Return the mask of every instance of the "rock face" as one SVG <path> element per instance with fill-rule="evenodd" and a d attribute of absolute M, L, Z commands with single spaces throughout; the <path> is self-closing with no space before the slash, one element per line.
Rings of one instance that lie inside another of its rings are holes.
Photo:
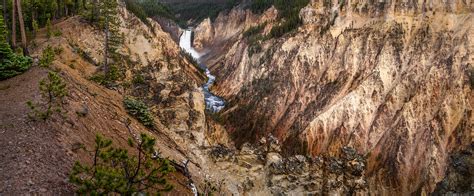
<path fill-rule="evenodd" d="M 463 194 L 470 195 L 474 194 L 474 181 L 472 177 L 474 174 L 474 145 L 471 144 L 470 148 L 454 153 L 451 156 L 449 160 L 449 166 L 447 169 L 445 178 L 437 184 L 434 195 L 459 194 Z"/>
<path fill-rule="evenodd" d="M 271 8 L 260 16 L 257 15 L 248 10 L 243 10 L 242 6 L 238 6 L 227 13 L 221 13 L 212 23 L 210 19 L 203 20 L 194 30 L 194 42 L 193 42 L 195 49 L 204 54 L 200 59 L 208 65 L 213 65 L 224 57 L 225 53 L 223 51 L 233 46 L 233 43 L 241 39 L 242 33 L 250 27 L 259 24 L 268 23 L 276 20 L 277 16 L 277 9 Z"/>
<path fill-rule="evenodd" d="M 241 150 L 236 150 L 220 145 L 212 147 L 209 151 L 215 169 L 229 172 L 224 176 L 215 175 L 220 193 L 231 194 L 235 195 L 242 193 L 253 195 L 289 195 L 294 194 L 315 195 L 328 195 L 367 194 L 368 183 L 365 177 L 366 167 L 366 161 L 365 157 L 359 154 L 353 148 L 347 147 L 340 148 L 341 155 L 337 156 L 331 156 L 325 155 L 313 157 L 298 155 L 283 157 L 280 153 L 281 146 L 276 138 L 271 136 L 267 137 L 263 137 L 257 144 L 253 145 L 247 143 L 242 146 Z"/>
<path fill-rule="evenodd" d="M 315 157 L 321 154 L 341 155 L 340 148 L 350 146 L 359 153 L 367 155 L 367 168 L 368 192 L 392 194 L 427 193 L 433 192 L 436 184 L 444 178 L 451 153 L 470 147 L 472 142 L 473 128 L 474 35 L 473 24 L 473 2 L 457 0 L 451 1 L 340 1 L 312 1 L 300 14 L 304 24 L 295 32 L 278 39 L 271 39 L 261 43 L 262 51 L 251 55 L 248 51 L 248 41 L 241 36 L 220 45 L 219 51 L 224 51 L 207 61 L 218 78 L 213 91 L 228 100 L 228 105 L 221 115 L 222 122 L 239 147 L 247 141 L 257 142 L 261 137 L 270 133 L 276 136 L 282 143 L 283 152 L 288 155 L 304 153 Z M 198 45 L 204 47 L 230 37 L 229 28 L 240 33 L 254 23 L 247 23 L 250 13 L 242 10 L 231 12 L 228 26 L 218 20 L 214 23 L 204 22 L 196 33 Z"/>

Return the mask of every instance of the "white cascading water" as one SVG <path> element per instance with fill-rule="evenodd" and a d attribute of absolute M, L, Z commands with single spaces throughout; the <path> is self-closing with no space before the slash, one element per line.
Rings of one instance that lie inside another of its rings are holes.
<path fill-rule="evenodd" d="M 206 110 L 213 112 L 218 112 L 224 108 L 225 106 L 225 101 L 221 98 L 211 93 L 209 89 L 215 81 L 215 77 L 211 74 L 209 69 L 204 65 L 200 65 L 204 70 L 205 68 L 205 73 L 208 78 L 208 79 L 207 83 L 203 85 L 203 91 L 205 96 Z M 179 44 L 182 49 L 190 54 L 194 58 L 199 62 L 199 60 L 201 56 L 192 46 L 192 29 L 186 29 L 182 35 L 181 35 Z"/>

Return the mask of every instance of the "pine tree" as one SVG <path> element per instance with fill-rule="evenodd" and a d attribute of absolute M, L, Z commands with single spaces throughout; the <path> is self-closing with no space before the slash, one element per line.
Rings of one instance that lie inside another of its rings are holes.
<path fill-rule="evenodd" d="M 120 35 L 119 29 L 120 25 L 120 21 L 118 17 L 118 4 L 116 0 L 105 0 L 101 2 L 100 7 L 101 15 L 100 13 L 101 19 L 100 17 L 101 26 L 104 30 L 105 35 L 104 52 L 104 70 L 106 74 L 110 71 L 109 66 L 110 60 L 115 61 L 119 58 L 120 55 L 117 51 L 121 44 L 123 39 Z"/>
<path fill-rule="evenodd" d="M 50 20 L 48 17 L 46 24 L 47 38 L 50 38 L 52 35 L 52 25 Z"/>
<path fill-rule="evenodd" d="M 32 21 L 33 35 L 35 38 L 36 36 L 36 35 L 39 29 L 39 26 L 37 20 L 33 19 Z"/>
<path fill-rule="evenodd" d="M 24 72 L 24 71 L 28 70 L 32 62 L 31 58 L 20 55 L 15 54 L 11 49 L 6 39 L 7 35 L 7 30 L 2 16 L 0 16 L 0 80 L 2 80 L 10 78 Z"/>
<path fill-rule="evenodd" d="M 5 59 L 10 58 L 12 54 L 12 50 L 11 50 L 10 46 L 7 41 L 7 30 L 4 21 L 3 16 L 0 16 L 0 64 L 2 64 L 4 60 Z"/>
<path fill-rule="evenodd" d="M 43 96 L 47 99 L 48 107 L 51 108 L 54 104 L 59 105 L 61 104 L 63 99 L 67 94 L 66 85 L 63 81 L 61 77 L 55 72 L 50 71 L 48 74 L 47 80 L 45 79 L 41 80 L 40 83 L 39 88 Z"/>
<path fill-rule="evenodd" d="M 49 71 L 47 79 L 40 80 L 39 88 L 43 98 L 47 101 L 44 105 L 39 103 L 35 104 L 30 101 L 27 102 L 27 104 L 30 108 L 34 114 L 33 118 L 36 117 L 43 120 L 47 120 L 53 113 L 55 111 L 60 112 L 63 100 L 67 93 L 66 85 L 63 81 L 61 77 L 55 72 Z"/>
<path fill-rule="evenodd" d="M 123 195 L 147 195 L 151 193 L 158 194 L 161 192 L 168 192 L 174 187 L 166 181 L 166 175 L 175 171 L 169 160 L 158 157 L 154 148 L 156 141 L 154 138 L 150 137 L 145 134 L 141 134 L 140 140 L 137 145 L 129 138 L 129 146 L 136 149 L 137 156 L 130 156 L 127 150 L 112 147 L 112 141 L 97 135 L 95 140 L 96 144 L 91 166 L 84 165 L 76 161 L 70 176 L 70 181 L 79 187 L 76 191 L 79 195 L 112 195 L 116 194 Z"/>

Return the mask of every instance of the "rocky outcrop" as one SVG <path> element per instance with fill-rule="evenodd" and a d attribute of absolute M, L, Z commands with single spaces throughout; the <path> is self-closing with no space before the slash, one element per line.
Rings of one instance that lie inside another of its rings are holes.
<path fill-rule="evenodd" d="M 434 192 L 434 195 L 459 194 L 463 194 L 470 195 L 474 194 L 474 182 L 472 176 L 474 176 L 474 145 L 471 144 L 470 148 L 457 152 L 453 153 L 449 159 L 448 166 L 445 177 L 442 181 L 438 183 Z"/>
<path fill-rule="evenodd" d="M 228 13 L 224 12 L 220 14 L 212 23 L 210 19 L 203 20 L 194 30 L 194 40 L 193 44 L 196 50 L 202 53 L 201 61 L 208 65 L 212 65 L 214 64 L 224 57 L 226 51 L 237 41 L 241 39 L 244 31 L 251 27 L 259 24 L 270 23 L 276 20 L 278 11 L 272 7 L 260 16 L 255 14 L 248 10 L 244 10 L 242 6 L 237 6 Z M 268 27 L 271 28 L 270 24 Z"/>
<path fill-rule="evenodd" d="M 353 149 L 349 147 L 342 147 L 340 156 L 332 156 L 324 155 L 313 157 L 298 155 L 283 157 L 280 153 L 281 146 L 277 139 L 271 136 L 263 137 L 255 146 L 247 143 L 239 150 L 226 147 L 222 145 L 213 146 L 209 151 L 209 155 L 214 161 L 214 168 L 231 172 L 224 176 L 214 175 L 213 177 L 214 181 L 221 185 L 218 191 L 222 193 L 231 194 L 237 194 L 242 193 L 264 195 L 273 195 L 304 194 L 302 195 L 314 194 L 318 195 L 325 194 L 347 195 L 348 194 L 366 194 L 368 185 L 365 178 L 366 164 L 365 157 L 359 154 Z"/>
<path fill-rule="evenodd" d="M 176 24 L 173 20 L 163 17 L 157 16 L 152 18 L 154 20 L 159 23 L 159 24 L 163 31 L 169 33 L 172 39 L 177 43 L 179 43 L 179 40 L 182 33 L 183 33 L 181 28 L 180 28 L 178 24 Z"/>
<path fill-rule="evenodd" d="M 313 1 L 299 13 L 305 24 L 295 33 L 276 39 L 270 39 L 261 43 L 262 51 L 254 54 L 249 53 L 247 40 L 242 38 L 230 43 L 227 52 L 214 61 L 208 61 L 217 77 L 217 84 L 213 90 L 228 101 L 228 106 L 221 114 L 222 122 L 239 147 L 248 141 L 257 142 L 261 137 L 271 133 L 283 142 L 284 153 L 290 155 L 304 153 L 314 157 L 322 154 L 341 155 L 340 147 L 350 146 L 359 153 L 367 155 L 368 192 L 376 193 L 429 193 L 434 191 L 436 184 L 444 178 L 449 156 L 452 152 L 466 148 L 472 143 L 473 117 L 472 86 L 474 39 L 472 2 L 462 1 L 429 1 L 422 3 L 415 1 L 335 1 Z M 230 28 L 214 28 L 214 34 L 219 34 L 219 29 L 234 29 Z"/>

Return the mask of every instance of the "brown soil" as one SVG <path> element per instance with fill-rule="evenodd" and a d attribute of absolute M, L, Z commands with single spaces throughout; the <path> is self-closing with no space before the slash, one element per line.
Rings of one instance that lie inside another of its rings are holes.
<path fill-rule="evenodd" d="M 0 193 L 8 195 L 17 195 L 27 193 L 48 193 L 68 194 L 72 193 L 72 188 L 67 181 L 67 174 L 73 161 L 73 157 L 68 151 L 65 145 L 60 142 L 58 130 L 53 128 L 50 123 L 36 122 L 32 122 L 27 115 L 29 109 L 25 103 L 29 100 L 37 100 L 39 93 L 37 86 L 39 79 L 46 75 L 46 71 L 35 67 L 26 73 L 12 79 L 6 81 L 0 82 L 2 88 L 0 96 L 0 133 L 3 135 L 0 138 L 0 167 Z"/>

